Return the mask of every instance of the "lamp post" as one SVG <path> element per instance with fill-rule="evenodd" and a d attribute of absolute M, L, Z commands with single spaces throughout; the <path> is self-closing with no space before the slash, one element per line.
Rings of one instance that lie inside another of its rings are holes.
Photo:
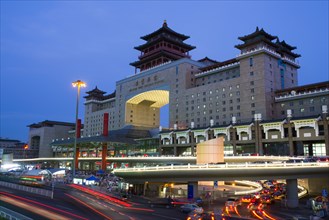
<path fill-rule="evenodd" d="M 78 80 L 72 83 L 73 88 L 74 87 L 77 87 L 78 89 L 77 95 L 76 110 L 75 127 L 75 134 L 74 143 L 73 156 L 72 173 L 72 180 L 74 179 L 75 175 L 75 169 L 76 169 L 75 165 L 75 161 L 77 154 L 76 156 L 77 139 L 78 121 L 78 108 L 79 104 L 80 88 L 82 87 L 86 87 L 86 83 L 80 80 Z"/>

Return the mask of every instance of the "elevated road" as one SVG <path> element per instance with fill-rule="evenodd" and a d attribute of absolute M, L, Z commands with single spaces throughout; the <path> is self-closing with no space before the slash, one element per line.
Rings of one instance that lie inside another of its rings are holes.
<path fill-rule="evenodd" d="M 119 176 L 131 183 L 158 182 L 181 182 L 204 181 L 211 181 L 218 180 L 222 181 L 235 180 L 250 180 L 273 179 L 289 179 L 312 178 L 317 178 L 326 177 L 329 172 L 329 163 L 287 163 L 276 163 L 254 164 L 247 163 L 233 164 L 228 163 L 224 164 L 216 164 L 212 165 L 208 164 L 204 165 L 182 165 L 160 166 L 136 168 L 124 168 L 114 169 L 115 175 Z"/>
<path fill-rule="evenodd" d="M 178 164 L 196 164 L 196 157 L 188 156 L 184 157 L 164 156 L 130 156 L 128 157 L 107 157 L 106 160 L 110 162 L 120 162 L 143 163 L 160 163 L 173 164 L 171 163 Z M 286 161 L 292 158 L 288 156 L 226 156 L 224 158 L 224 162 L 231 163 L 251 162 L 260 161 Z M 14 159 L 13 162 L 18 163 L 25 163 L 46 162 L 67 161 L 71 161 L 74 159 L 71 157 L 58 157 L 54 158 L 43 158 L 21 159 Z M 78 161 L 101 161 L 102 157 L 80 157 Z"/>

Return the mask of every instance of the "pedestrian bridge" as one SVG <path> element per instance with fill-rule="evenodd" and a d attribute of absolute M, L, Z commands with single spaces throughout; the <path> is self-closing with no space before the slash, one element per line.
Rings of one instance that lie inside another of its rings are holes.
<path fill-rule="evenodd" d="M 217 180 L 221 181 L 238 180 L 252 180 L 275 179 L 289 179 L 316 178 L 327 177 L 329 172 L 329 163 L 325 162 L 307 163 L 285 163 L 287 162 L 279 163 L 273 163 L 255 164 L 247 162 L 243 163 L 207 164 L 203 165 L 181 165 L 159 166 L 149 167 L 119 168 L 114 170 L 115 175 L 122 177 L 128 182 L 133 183 L 156 182 L 180 182 L 185 183 L 193 181 L 213 181 Z"/>

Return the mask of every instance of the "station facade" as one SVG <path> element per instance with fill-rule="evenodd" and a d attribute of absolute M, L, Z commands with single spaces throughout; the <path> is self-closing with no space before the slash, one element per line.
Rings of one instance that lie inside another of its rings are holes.
<path fill-rule="evenodd" d="M 135 67 L 135 74 L 131 76 L 116 82 L 116 90 L 108 95 L 103 91 L 97 88 L 87 92 L 85 104 L 84 136 L 96 136 L 101 134 L 104 126 L 104 114 L 109 114 L 108 125 L 109 131 L 131 126 L 146 129 L 160 128 L 159 136 L 148 136 L 144 138 L 159 138 L 159 146 L 151 151 L 161 154 L 180 155 L 195 155 L 195 143 L 221 135 L 225 136 L 225 153 L 230 154 L 238 154 L 247 153 L 279 155 L 328 155 L 328 126 L 327 105 L 329 98 L 329 82 L 322 82 L 298 87 L 298 73 L 299 65 L 296 59 L 301 56 L 292 51 L 297 48 L 257 27 L 253 33 L 237 38 L 243 42 L 235 46 L 241 52 L 236 57 L 223 61 L 217 61 L 206 57 L 200 60 L 192 60 L 189 52 L 196 48 L 183 42 L 190 37 L 173 31 L 165 21 L 159 29 L 141 38 L 145 43 L 134 48 L 141 52 L 138 60 L 130 64 Z M 165 105 L 169 105 L 169 129 L 161 128 L 160 123 L 160 109 Z M 130 154 L 128 149 L 125 154 Z"/>

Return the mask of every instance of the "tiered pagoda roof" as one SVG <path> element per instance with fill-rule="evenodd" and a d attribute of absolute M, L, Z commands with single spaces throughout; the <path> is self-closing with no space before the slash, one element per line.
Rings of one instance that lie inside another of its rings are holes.
<path fill-rule="evenodd" d="M 290 55 L 295 58 L 302 56 L 299 54 L 293 53 L 292 50 L 294 50 L 298 47 L 292 46 L 290 45 L 285 42 L 284 40 L 280 42 L 279 38 L 278 37 L 276 43 L 278 47 L 277 52 L 281 53 L 283 53 L 281 52 L 286 53 Z"/>
<path fill-rule="evenodd" d="M 165 20 L 162 27 L 155 31 L 147 35 L 141 37 L 141 39 L 147 41 L 147 42 L 141 45 L 135 47 L 133 48 L 142 52 L 142 53 L 139 57 L 138 56 L 139 60 L 129 64 L 141 70 L 147 69 L 167 62 L 177 60 L 186 57 L 190 58 L 188 52 L 196 47 L 183 42 L 190 37 L 176 32 L 168 27 L 167 23 Z"/>
<path fill-rule="evenodd" d="M 236 45 L 235 47 L 239 49 L 242 49 L 248 46 L 256 44 L 260 42 L 264 42 L 273 47 L 273 49 L 280 54 L 287 54 L 293 57 L 294 58 L 300 57 L 300 55 L 292 52 L 292 50 L 296 49 L 297 47 L 289 45 L 284 41 L 280 41 L 278 37 L 276 36 L 271 35 L 266 32 L 265 32 L 263 28 L 259 29 L 260 28 L 256 27 L 256 31 L 248 35 L 243 36 L 237 38 L 244 42 L 243 44 Z M 271 42 L 276 38 L 276 42 Z"/>
<path fill-rule="evenodd" d="M 157 37 L 159 35 L 165 34 L 165 33 L 169 35 L 174 36 L 182 40 L 183 41 L 191 37 L 175 32 L 175 31 L 168 27 L 166 20 L 165 20 L 162 26 L 162 27 L 155 31 L 147 35 L 141 37 L 142 40 L 148 41 L 155 37 Z"/>
<path fill-rule="evenodd" d="M 271 41 L 273 40 L 277 38 L 278 37 L 269 34 L 262 29 L 264 28 L 258 29 L 260 28 L 256 27 L 256 31 L 248 35 L 243 36 L 237 38 L 241 40 L 245 43 L 234 46 L 237 47 L 235 48 L 241 49 L 254 44 L 262 41 L 267 43 L 274 47 L 276 47 L 276 45 Z"/>
<path fill-rule="evenodd" d="M 89 94 L 88 95 L 83 97 L 88 101 L 89 100 L 98 100 L 100 101 L 108 99 L 115 97 L 116 92 L 115 91 L 111 94 L 104 96 L 105 93 L 107 93 L 103 91 L 98 89 L 96 85 L 95 89 L 94 89 L 85 93 Z"/>

